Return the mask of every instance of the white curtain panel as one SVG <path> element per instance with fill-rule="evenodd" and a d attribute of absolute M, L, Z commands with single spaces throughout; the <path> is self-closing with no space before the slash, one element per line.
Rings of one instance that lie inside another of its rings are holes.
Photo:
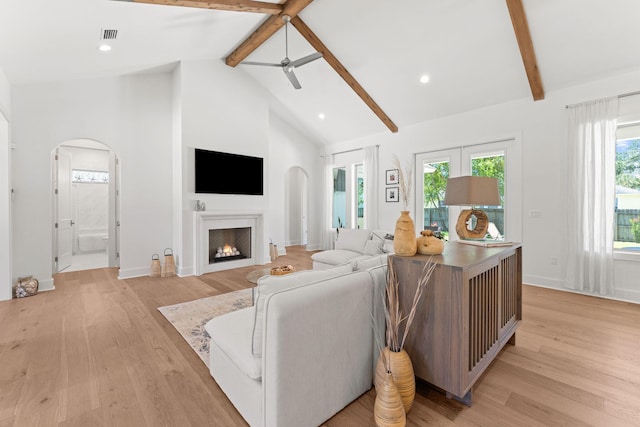
<path fill-rule="evenodd" d="M 378 206 L 379 184 L 378 146 L 371 146 L 364 149 L 364 217 L 365 227 L 370 230 L 374 230 L 378 229 Z"/>
<path fill-rule="evenodd" d="M 615 193 L 615 160 L 616 132 L 618 109 L 618 97 L 578 104 L 568 109 L 569 119 L 568 216 L 568 265 L 565 285 L 570 289 L 604 295 L 614 294 L 613 267 L 614 213 Z"/>
<path fill-rule="evenodd" d="M 333 155 L 327 155 L 323 157 L 323 203 L 322 218 L 321 245 L 321 250 L 326 250 L 333 249 L 333 231 L 332 220 L 333 198 L 333 174 L 334 162 Z"/>

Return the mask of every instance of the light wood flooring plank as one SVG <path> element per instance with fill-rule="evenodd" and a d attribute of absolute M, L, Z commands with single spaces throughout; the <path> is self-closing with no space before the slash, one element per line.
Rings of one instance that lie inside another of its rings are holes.
<path fill-rule="evenodd" d="M 117 269 L 99 269 L 55 275 L 56 290 L 24 299 L 0 302 L 0 421 L 0 427 L 47 426 L 77 427 L 98 426 L 247 426 L 244 421 L 211 377 L 205 364 L 156 308 L 252 287 L 245 277 L 253 269 L 290 264 L 299 270 L 312 268 L 310 253 L 302 247 L 287 247 L 287 255 L 268 265 L 247 267 L 192 277 L 117 279 Z M 640 305 L 529 286 L 523 286 L 523 321 L 518 328 L 516 346 L 506 346 L 474 386 L 472 407 L 448 398 L 438 390 L 419 380 L 413 410 L 408 415 L 407 426 L 532 426 L 640 426 Z M 372 426 L 375 390 L 371 389 L 322 425 L 327 427 Z"/>

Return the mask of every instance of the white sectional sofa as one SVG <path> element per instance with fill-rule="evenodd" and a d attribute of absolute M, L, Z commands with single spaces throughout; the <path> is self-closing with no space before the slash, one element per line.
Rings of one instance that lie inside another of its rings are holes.
<path fill-rule="evenodd" d="M 210 373 L 239 412 L 252 427 L 312 427 L 320 425 L 372 387 L 374 371 L 378 353 L 376 342 L 384 343 L 383 291 L 386 280 L 386 257 L 370 257 L 360 263 L 359 270 L 353 271 L 351 264 L 317 271 L 303 271 L 282 276 L 267 276 L 258 280 L 253 306 L 217 317 L 207 323 L 206 328 L 210 336 Z"/>
<path fill-rule="evenodd" d="M 366 229 L 340 229 L 335 244 L 334 249 L 318 252 L 312 255 L 313 265 L 313 270 L 319 270 L 333 267 L 347 263 L 356 263 L 361 260 L 387 253 L 393 253 L 393 241 L 385 238 L 387 234 L 379 231 L 373 232 Z"/>

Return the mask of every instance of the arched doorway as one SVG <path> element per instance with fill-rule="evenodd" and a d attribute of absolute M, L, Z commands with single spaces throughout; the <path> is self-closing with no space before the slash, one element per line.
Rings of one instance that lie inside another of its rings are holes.
<path fill-rule="evenodd" d="M 97 141 L 85 139 L 77 139 L 63 142 L 52 153 L 52 195 L 54 219 L 52 224 L 53 242 L 53 273 L 65 272 L 119 266 L 119 176 L 117 155 L 107 146 Z"/>
<path fill-rule="evenodd" d="M 308 241 L 307 221 L 308 215 L 308 176 L 305 170 L 297 166 L 290 168 L 287 172 L 285 180 L 285 238 L 286 246 L 297 245 L 306 245 Z"/>

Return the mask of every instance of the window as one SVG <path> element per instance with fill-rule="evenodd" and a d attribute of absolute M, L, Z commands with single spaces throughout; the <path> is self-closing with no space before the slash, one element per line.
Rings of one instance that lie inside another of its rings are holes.
<path fill-rule="evenodd" d="M 356 150 L 343 153 L 334 154 L 333 185 L 333 205 L 332 224 L 334 229 L 342 227 L 345 228 L 366 228 L 364 213 L 366 201 L 364 192 L 366 184 L 365 172 L 363 154 L 362 150 Z"/>
<path fill-rule="evenodd" d="M 617 133 L 616 150 L 615 207 L 614 220 L 615 225 L 614 236 L 614 249 L 622 251 L 640 251 L 640 125 L 619 125 Z"/>
<path fill-rule="evenodd" d="M 459 148 L 416 154 L 416 170 L 423 172 L 416 174 L 416 225 L 419 230 L 428 228 L 442 233 L 446 239 L 456 240 L 455 226 L 459 213 L 463 207 L 455 206 L 448 207 L 443 204 L 448 178 L 469 175 L 494 177 L 498 179 L 501 206 L 479 207 L 488 215 L 490 223 L 489 232 L 491 238 L 505 239 L 513 241 L 520 241 L 522 237 L 521 227 L 522 223 L 521 195 L 508 189 L 517 189 L 521 181 L 519 147 L 515 139 L 473 145 Z"/>
<path fill-rule="evenodd" d="M 355 203 L 355 207 L 354 211 L 356 215 L 355 221 L 357 225 L 357 228 L 365 228 L 364 219 L 364 207 L 365 203 L 364 196 L 364 164 L 357 164 L 353 166 L 355 171 L 354 175 L 356 180 L 355 184 L 356 192 Z"/>
<path fill-rule="evenodd" d="M 333 212 L 332 219 L 333 228 L 340 228 L 345 227 L 346 217 L 346 202 L 347 198 L 346 193 L 346 169 L 343 167 L 337 167 L 333 169 Z"/>
<path fill-rule="evenodd" d="M 490 177 L 497 178 L 500 198 L 501 202 L 501 206 L 486 206 L 480 208 L 487 214 L 490 224 L 489 233 L 491 238 L 496 239 L 500 239 L 504 234 L 504 153 L 497 154 L 471 157 L 471 175 L 475 176 Z"/>

